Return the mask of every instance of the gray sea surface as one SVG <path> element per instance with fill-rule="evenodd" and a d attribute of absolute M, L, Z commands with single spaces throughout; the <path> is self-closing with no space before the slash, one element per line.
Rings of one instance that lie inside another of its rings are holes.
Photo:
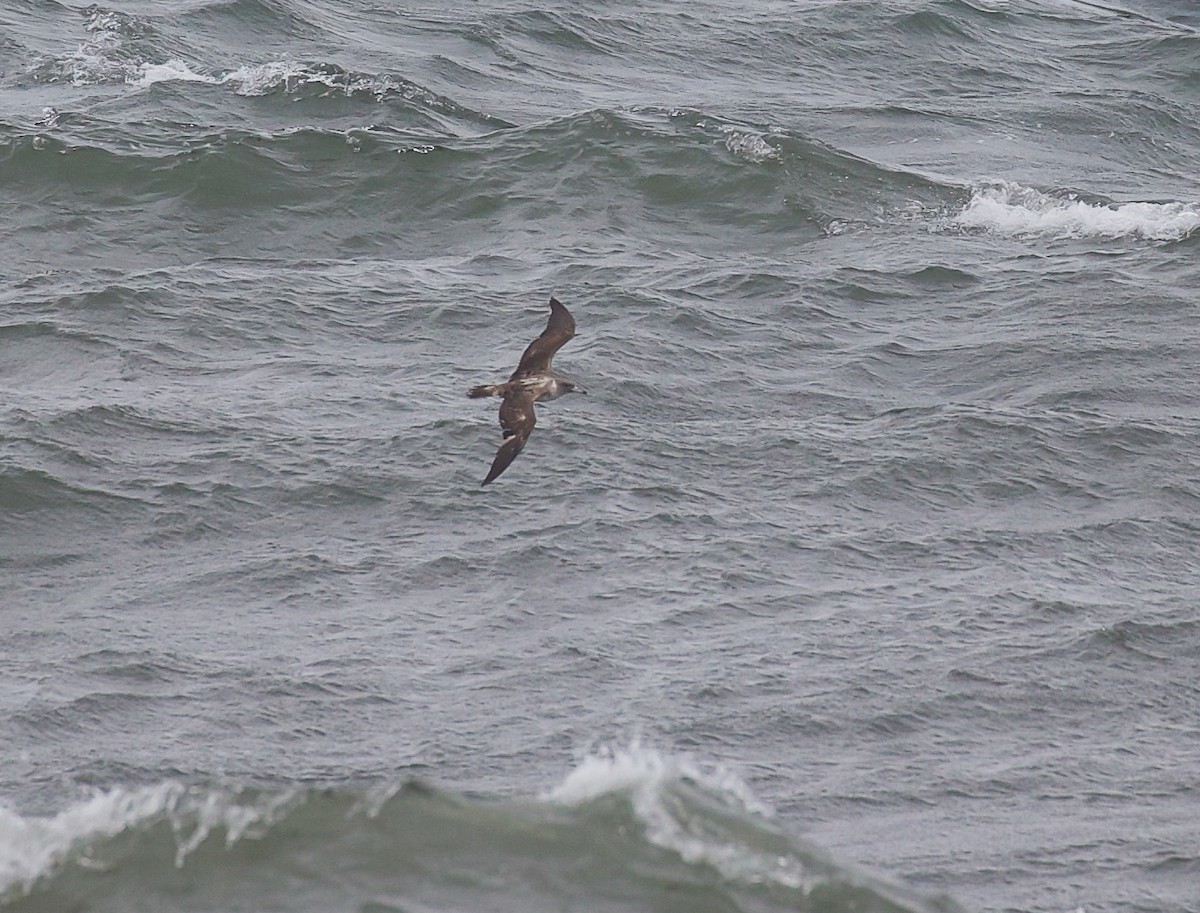
<path fill-rule="evenodd" d="M 77 911 L 910 911 L 1197 913 L 1200 899 L 1200 16 L 1195 3 L 978 0 L 381 4 L 365 0 L 141 0 L 108 6 L 0 0 L 0 756 L 0 908 L 18 913 Z M 467 400 L 467 388 L 504 379 L 546 322 L 551 294 L 569 306 L 579 327 L 554 364 L 590 392 L 544 405 L 525 451 L 496 483 L 479 487 L 501 439 L 494 400 Z"/>

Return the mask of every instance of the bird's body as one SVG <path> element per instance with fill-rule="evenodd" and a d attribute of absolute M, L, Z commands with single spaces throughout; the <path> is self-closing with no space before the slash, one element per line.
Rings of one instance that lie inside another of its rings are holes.
<path fill-rule="evenodd" d="M 586 393 L 573 382 L 552 371 L 551 362 L 555 353 L 575 335 L 575 321 L 565 307 L 552 296 L 550 300 L 551 315 L 546 328 L 525 350 L 516 369 L 508 381 L 501 384 L 476 386 L 467 393 L 470 398 L 502 396 L 499 418 L 504 438 L 487 476 L 481 484 L 487 485 L 506 470 L 523 448 L 536 423 L 534 404 L 540 401 L 549 401 L 571 392 Z"/>

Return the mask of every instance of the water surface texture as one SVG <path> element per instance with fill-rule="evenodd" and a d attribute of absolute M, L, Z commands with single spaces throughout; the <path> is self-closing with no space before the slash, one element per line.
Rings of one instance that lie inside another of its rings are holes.
<path fill-rule="evenodd" d="M 0 10 L 0 870 L 0 907 L 13 911 L 393 913 L 424 911 L 976 911 L 993 913 L 1195 913 L 1200 903 L 1200 20 L 1195 3 L 983 0 L 384 4 L 367 0 L 144 0 L 109 6 L 6 0 Z M 500 439 L 495 400 L 467 400 L 467 387 L 503 379 L 546 320 L 552 293 L 572 309 L 580 330 L 555 363 L 590 391 L 545 405 L 525 452 L 497 482 L 479 488 Z"/>

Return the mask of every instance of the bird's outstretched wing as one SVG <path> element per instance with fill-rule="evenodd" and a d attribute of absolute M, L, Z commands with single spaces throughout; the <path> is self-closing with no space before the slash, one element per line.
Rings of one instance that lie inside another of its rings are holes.
<path fill-rule="evenodd" d="M 504 436 L 504 441 L 498 450 L 487 476 L 480 485 L 487 485 L 506 470 L 523 448 L 536 423 L 533 394 L 525 389 L 516 389 L 505 394 L 499 412 L 500 423 Z"/>
<path fill-rule="evenodd" d="M 550 369 L 551 361 L 556 352 L 575 335 L 575 321 L 565 306 L 551 296 L 550 303 L 551 313 L 546 329 L 526 348 L 515 371 L 510 380 L 547 373 Z"/>

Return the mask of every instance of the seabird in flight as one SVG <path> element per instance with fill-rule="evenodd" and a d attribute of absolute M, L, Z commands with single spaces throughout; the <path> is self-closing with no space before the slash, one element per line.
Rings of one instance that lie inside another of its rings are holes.
<path fill-rule="evenodd" d="M 551 296 L 550 301 L 551 314 L 545 330 L 525 350 L 516 369 L 507 382 L 501 384 L 476 386 L 467 392 L 470 398 L 497 396 L 503 397 L 498 414 L 504 440 L 482 485 L 487 485 L 504 472 L 522 450 L 535 425 L 535 402 L 552 400 L 568 393 L 587 393 L 580 386 L 552 371 L 551 362 L 555 353 L 575 335 L 575 321 L 564 305 Z"/>

